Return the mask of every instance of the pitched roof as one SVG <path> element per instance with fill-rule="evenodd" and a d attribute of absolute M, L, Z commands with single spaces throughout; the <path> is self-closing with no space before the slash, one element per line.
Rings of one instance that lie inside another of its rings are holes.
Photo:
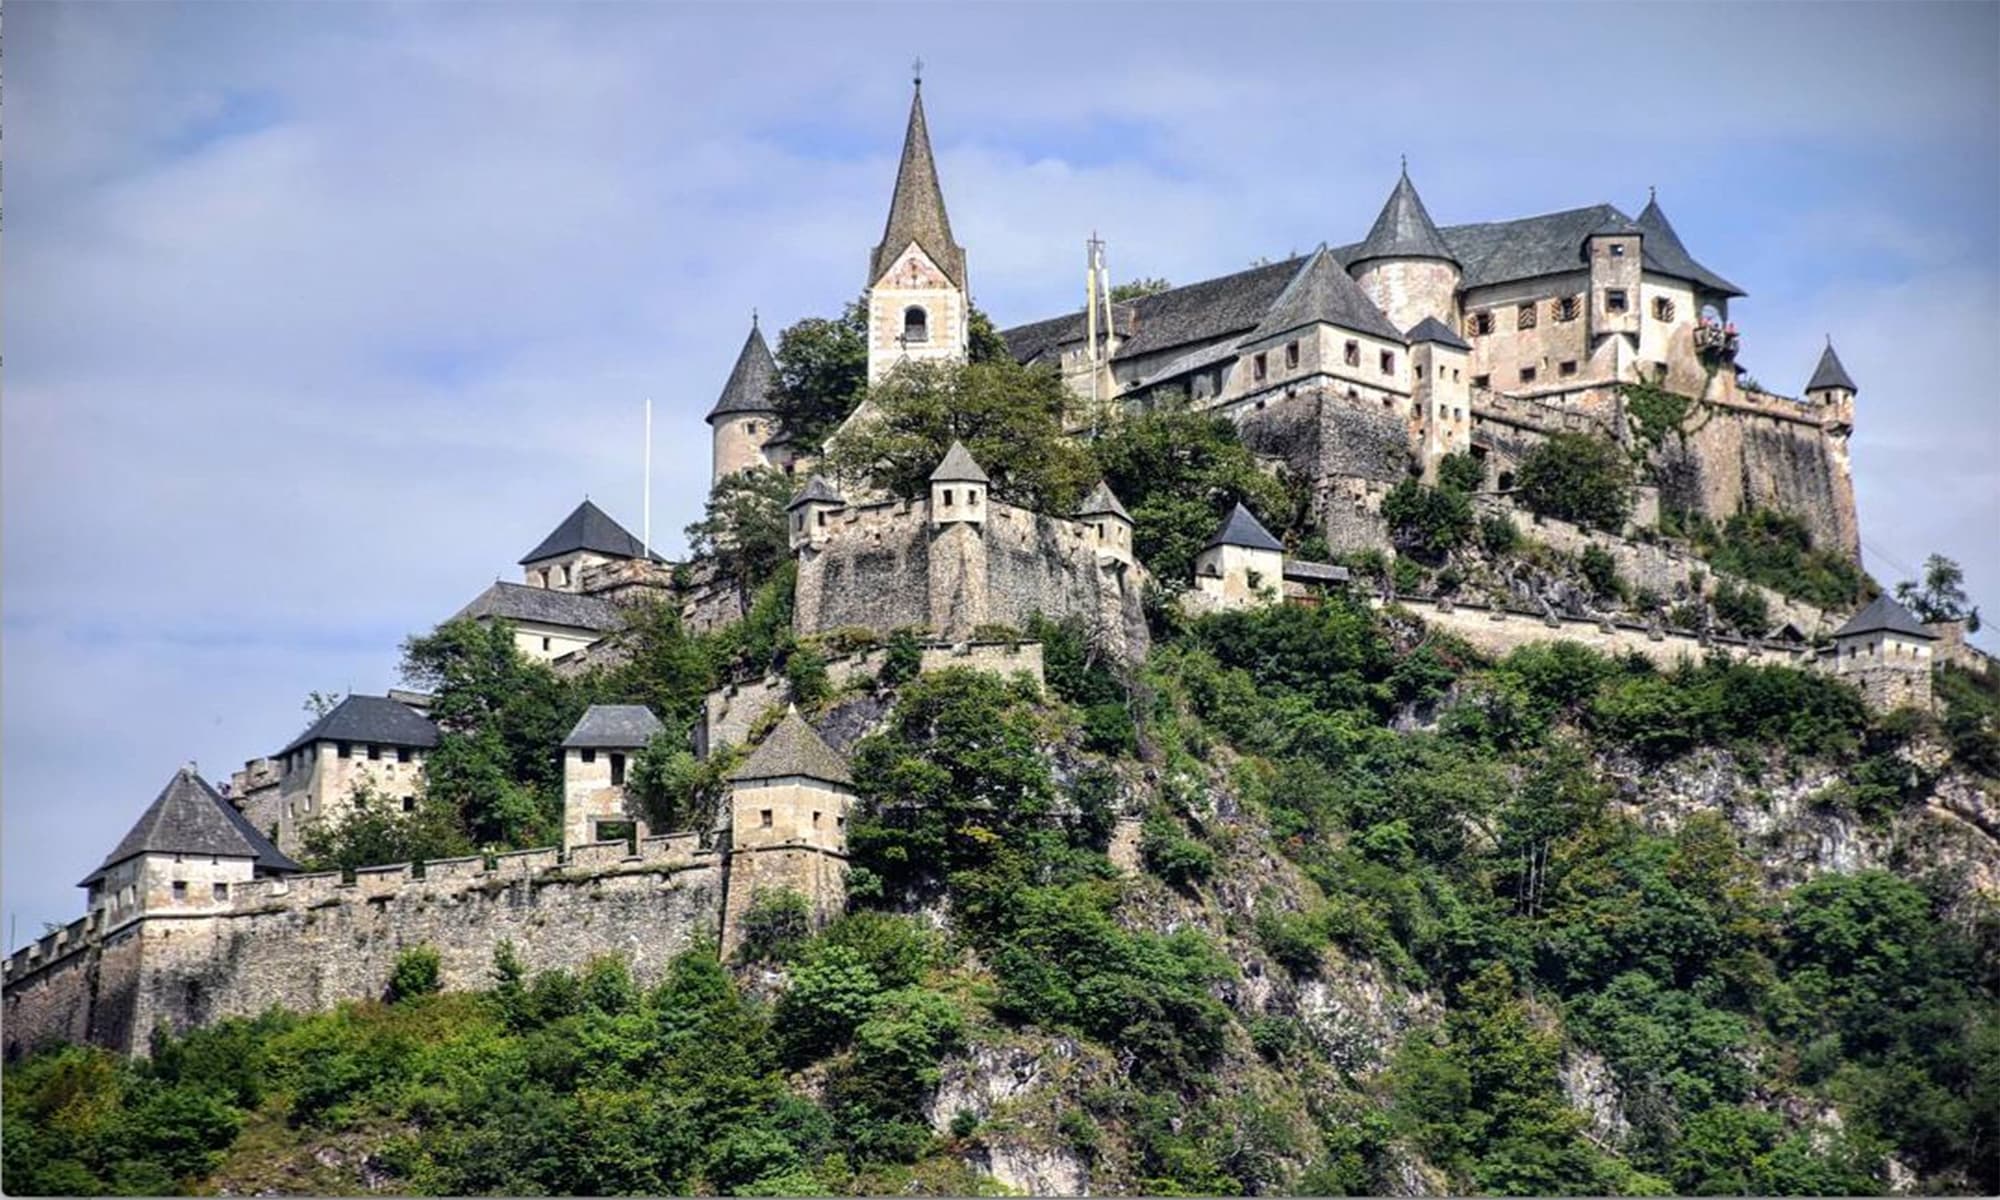
<path fill-rule="evenodd" d="M 141 853 L 188 853 L 254 859 L 256 868 L 275 871 L 296 871 L 302 868 L 275 848 L 198 775 L 191 765 L 179 769 L 152 803 L 96 870 L 78 884 L 88 885 L 113 866 Z"/>
<path fill-rule="evenodd" d="M 638 558 L 645 555 L 645 546 L 587 498 L 518 563 L 524 565 L 582 550 L 624 558 Z"/>
<path fill-rule="evenodd" d="M 1204 548 L 1213 548 L 1219 546 L 1235 546 L 1282 552 L 1283 547 L 1242 503 L 1238 502 L 1224 522 Z"/>
<path fill-rule="evenodd" d="M 777 411 L 769 395 L 776 372 L 775 361 L 754 316 L 752 327 L 718 398 L 705 419 L 710 423 L 723 416 L 753 413 L 773 413 Z"/>
<path fill-rule="evenodd" d="M 649 708 L 642 705 L 594 705 L 589 707 L 562 743 L 563 748 L 590 748 L 631 749 L 644 747 L 665 727 Z"/>
<path fill-rule="evenodd" d="M 424 748 L 436 746 L 438 739 L 437 728 L 430 720 L 406 705 L 386 697 L 355 694 L 348 696 L 277 753 L 278 758 L 308 743 L 329 740 Z"/>
<path fill-rule="evenodd" d="M 1431 219 L 1405 168 L 1365 239 L 1346 260 L 1350 266 L 1365 260 L 1383 258 L 1430 258 L 1456 262 L 1456 258 Z"/>
<path fill-rule="evenodd" d="M 1836 354 L 1829 338 L 1812 376 L 1806 387 L 1807 392 L 1828 388 L 1840 388 L 1857 393 L 1858 389 Z"/>
<path fill-rule="evenodd" d="M 1401 333 L 1387 320 L 1340 263 L 1323 245 L 1308 258 L 1245 341 L 1261 340 L 1320 322 L 1401 343 Z"/>
<path fill-rule="evenodd" d="M 845 762 L 800 716 L 794 707 L 779 723 L 745 762 L 731 772 L 729 779 L 739 781 L 798 776 L 840 784 L 852 784 L 852 777 Z"/>
<path fill-rule="evenodd" d="M 1100 480 L 1083 501 L 1075 514 L 1081 517 L 1100 515 L 1114 515 L 1129 523 L 1133 520 L 1105 481 Z"/>
<path fill-rule="evenodd" d="M 965 253 L 953 240 L 929 140 L 919 85 L 913 95 L 901 161 L 883 238 L 871 255 L 869 285 L 880 279 L 908 245 L 914 241 L 959 288 L 966 287 Z"/>
<path fill-rule="evenodd" d="M 1427 316 L 1405 333 L 1405 340 L 1413 345 L 1423 342 L 1432 342 L 1463 351 L 1468 351 L 1472 348 L 1448 326 L 1433 316 Z"/>
<path fill-rule="evenodd" d="M 1648 203 L 1638 218 L 1637 225 L 1645 234 L 1644 244 L 1646 265 L 1660 273 L 1692 281 L 1710 290 L 1733 296 L 1744 295 L 1741 290 L 1694 259 L 1686 249 L 1654 197 L 1649 197 Z"/>
<path fill-rule="evenodd" d="M 499 619 L 534 622 L 602 633 L 620 628 L 623 623 L 618 606 L 599 597 L 549 588 L 542 588 L 497 580 L 456 614 L 453 619 Z"/>
<path fill-rule="evenodd" d="M 944 457 L 928 478 L 933 482 L 990 482 L 988 475 L 971 456 L 961 441 L 955 440 Z"/>
<path fill-rule="evenodd" d="M 1936 636 L 1902 605 L 1885 592 L 1878 596 L 1835 631 L 1833 637 L 1838 638 L 1880 632 L 1889 632 L 1925 640 L 1935 640 Z"/>
<path fill-rule="evenodd" d="M 787 511 L 810 502 L 822 502 L 838 504 L 845 504 L 845 500 L 833 486 L 820 473 L 814 473 L 806 485 L 787 505 Z"/>

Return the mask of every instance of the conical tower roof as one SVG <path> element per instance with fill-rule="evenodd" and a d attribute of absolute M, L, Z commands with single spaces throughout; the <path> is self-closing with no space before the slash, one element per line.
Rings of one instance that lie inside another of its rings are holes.
<path fill-rule="evenodd" d="M 646 555 L 642 542 L 587 498 L 533 549 L 519 560 L 520 566 L 581 550 L 585 550 L 622 558 L 638 558 Z"/>
<path fill-rule="evenodd" d="M 1255 342 L 1319 322 L 1401 343 L 1401 332 L 1388 320 L 1323 244 L 1308 258 L 1245 342 Z"/>
<path fill-rule="evenodd" d="M 1936 636 L 1902 605 L 1885 592 L 1878 596 L 1834 632 L 1834 638 L 1840 638 L 1885 631 L 1923 640 L 1936 640 Z"/>
<path fill-rule="evenodd" d="M 1087 496 L 1077 510 L 1077 517 L 1087 517 L 1101 515 L 1113 515 L 1129 523 L 1133 521 L 1126 509 L 1110 489 L 1105 481 L 1100 480 Z"/>
<path fill-rule="evenodd" d="M 1366 238 L 1349 258 L 1350 265 L 1381 258 L 1427 258 L 1443 260 L 1458 265 L 1458 261 L 1429 215 L 1405 168 Z"/>
<path fill-rule="evenodd" d="M 986 483 L 990 482 L 989 476 L 972 457 L 961 441 L 955 440 L 944 457 L 929 477 L 930 482 L 971 482 Z"/>
<path fill-rule="evenodd" d="M 1283 546 L 1242 503 L 1238 502 L 1225 521 L 1205 547 L 1234 546 L 1282 552 Z"/>
<path fill-rule="evenodd" d="M 1644 252 L 1648 266 L 1662 273 L 1694 282 L 1709 290 L 1728 296 L 1743 296 L 1745 292 L 1692 258 L 1659 205 L 1656 196 L 1650 196 L 1636 223 L 1645 237 Z"/>
<path fill-rule="evenodd" d="M 256 868 L 269 871 L 298 871 L 300 866 L 281 853 L 188 765 L 181 767 L 94 873 L 81 882 L 85 886 L 101 876 L 107 869 L 134 856 L 151 853 L 195 854 L 254 859 Z"/>
<path fill-rule="evenodd" d="M 1858 389 L 1838 357 L 1829 339 L 1812 376 L 1805 389 L 1809 393 L 1820 389 L 1839 388 L 1858 393 Z"/>
<path fill-rule="evenodd" d="M 953 240 L 927 130 L 919 82 L 913 94 L 904 146 L 884 236 L 871 255 L 869 285 L 880 279 L 906 247 L 914 240 L 959 289 L 966 288 L 965 253 Z"/>
<path fill-rule="evenodd" d="M 772 414 L 777 412 L 769 394 L 776 375 L 775 361 L 754 316 L 752 327 L 718 399 L 706 418 L 711 424 L 721 417 L 742 414 Z"/>
<path fill-rule="evenodd" d="M 733 781 L 746 781 L 796 776 L 845 785 L 852 785 L 852 777 L 846 763 L 802 718 L 794 706 L 743 764 L 728 776 Z"/>

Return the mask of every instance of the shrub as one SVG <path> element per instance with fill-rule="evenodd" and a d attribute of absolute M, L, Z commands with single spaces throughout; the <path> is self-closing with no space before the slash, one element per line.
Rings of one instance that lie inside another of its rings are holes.
<path fill-rule="evenodd" d="M 1631 463 L 1621 448 L 1606 439 L 1573 433 L 1555 433 L 1524 457 L 1517 475 L 1518 490 L 1526 504 L 1538 514 L 1614 531 L 1621 529 L 1633 505 L 1634 487 Z"/>
<path fill-rule="evenodd" d="M 814 647 L 797 645 L 786 659 L 785 673 L 791 700 L 802 708 L 810 708 L 820 703 L 830 694 L 831 688 L 825 656 Z"/>
<path fill-rule="evenodd" d="M 1749 585 L 1740 586 L 1732 581 L 1724 580 L 1719 583 L 1711 597 L 1711 603 L 1717 618 L 1725 625 L 1748 637 L 1760 637 L 1769 631 L 1771 620 L 1768 602 L 1760 591 Z"/>
<path fill-rule="evenodd" d="M 1463 491 L 1429 487 L 1413 479 L 1405 479 L 1389 491 L 1382 501 L 1381 513 L 1397 546 L 1402 549 L 1432 557 L 1443 555 L 1468 541 L 1474 531 L 1474 518 L 1470 501 Z"/>
<path fill-rule="evenodd" d="M 914 631 L 907 628 L 898 628 L 889 635 L 885 657 L 878 678 L 883 685 L 891 687 L 899 686 L 916 678 L 921 671 L 922 647 Z"/>
<path fill-rule="evenodd" d="M 388 987 L 389 1000 L 396 1001 L 436 993 L 441 987 L 440 975 L 441 961 L 439 953 L 434 947 L 420 946 L 405 951 L 398 957 L 393 967 Z"/>
<path fill-rule="evenodd" d="M 1520 546 L 1521 538 L 1519 528 L 1508 515 L 1495 513 L 1483 516 L 1480 520 L 1479 530 L 1481 543 L 1488 552 L 1495 555 L 1510 554 Z"/>
<path fill-rule="evenodd" d="M 757 889 L 742 919 L 743 940 L 738 951 L 739 959 L 746 962 L 761 961 L 786 962 L 795 958 L 810 934 L 809 906 L 804 896 L 791 888 Z"/>
<path fill-rule="evenodd" d="M 1461 493 L 1470 493 L 1478 490 L 1484 479 L 1484 467 L 1479 459 L 1470 454 L 1451 454 L 1440 459 L 1437 473 L 1438 487 L 1443 490 Z"/>
<path fill-rule="evenodd" d="M 1214 854 L 1209 848 L 1182 833 L 1177 823 L 1165 814 L 1157 812 L 1148 816 L 1142 825 L 1140 847 L 1142 856 L 1149 870 L 1176 887 L 1189 888 L 1211 877 L 1214 866 Z"/>
<path fill-rule="evenodd" d="M 1619 591 L 1620 582 L 1614 557 L 1606 549 L 1594 544 L 1585 546 L 1580 556 L 1579 568 L 1597 596 L 1602 597 L 1614 595 Z"/>

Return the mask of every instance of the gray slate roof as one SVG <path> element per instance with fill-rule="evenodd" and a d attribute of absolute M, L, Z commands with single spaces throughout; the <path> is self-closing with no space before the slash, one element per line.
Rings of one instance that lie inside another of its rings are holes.
<path fill-rule="evenodd" d="M 1644 246 L 1646 265 L 1657 272 L 1692 281 L 1708 289 L 1732 296 L 1744 295 L 1739 288 L 1696 261 L 1688 252 L 1654 197 L 1650 197 L 1636 224 L 1645 234 Z"/>
<path fill-rule="evenodd" d="M 518 563 L 524 565 L 582 550 L 586 550 L 620 558 L 638 558 L 646 555 L 642 542 L 587 498 Z"/>
<path fill-rule="evenodd" d="M 78 884 L 83 887 L 101 877 L 110 867 L 142 853 L 180 853 L 254 859 L 256 870 L 275 872 L 302 870 L 299 865 L 281 853 L 188 765 L 177 771 L 163 790 L 95 871 Z"/>
<path fill-rule="evenodd" d="M 1204 548 L 1213 548 L 1219 546 L 1235 546 L 1282 552 L 1283 547 L 1244 505 L 1238 502 L 1222 525 Z"/>
<path fill-rule="evenodd" d="M 787 505 L 787 511 L 796 508 L 809 502 L 824 502 L 838 504 L 845 504 L 845 500 L 832 485 L 820 473 L 814 473 L 806 485 Z"/>
<path fill-rule="evenodd" d="M 277 758 L 310 743 L 327 740 L 422 748 L 434 747 L 438 740 L 437 727 L 428 719 L 405 704 L 382 696 L 349 695 L 277 753 Z"/>
<path fill-rule="evenodd" d="M 1345 583 L 1352 577 L 1349 569 L 1338 565 L 1287 559 L 1283 569 L 1285 579 L 1311 583 Z"/>
<path fill-rule="evenodd" d="M 1323 246 L 1307 259 L 1246 341 L 1263 339 L 1322 322 L 1401 343 L 1402 336 L 1367 296 L 1339 261 Z"/>
<path fill-rule="evenodd" d="M 563 748 L 637 749 L 644 747 L 665 727 L 649 708 L 642 705 L 594 705 L 589 707 L 562 743 Z"/>
<path fill-rule="evenodd" d="M 1834 638 L 1860 635 L 1884 631 L 1925 640 L 1935 640 L 1936 636 L 1888 593 L 1883 592 L 1834 632 Z"/>
<path fill-rule="evenodd" d="M 457 614 L 452 619 L 503 619 L 513 621 L 529 621 L 600 633 L 616 630 L 623 624 L 619 610 L 612 602 L 594 596 L 497 580 Z"/>
<path fill-rule="evenodd" d="M 869 285 L 880 279 L 907 246 L 914 240 L 958 287 L 966 287 L 965 251 L 953 240 L 929 140 L 919 85 L 912 99 L 902 156 L 883 238 L 871 255 Z"/>
<path fill-rule="evenodd" d="M 1129 523 L 1133 521 L 1126 509 L 1110 489 L 1105 481 L 1100 480 L 1083 501 L 1076 512 L 1079 517 L 1086 517 L 1098 515 L 1113 515 Z"/>
<path fill-rule="evenodd" d="M 1829 340 L 1805 389 L 1808 392 L 1826 388 L 1841 388 L 1858 393 L 1858 389 L 1836 354 Z"/>
<path fill-rule="evenodd" d="M 720 417 L 744 414 L 775 414 L 777 410 L 770 394 L 776 371 L 774 358 L 754 317 L 752 327 L 718 398 L 705 420 L 712 424 Z"/>
<path fill-rule="evenodd" d="M 1430 258 L 1456 262 L 1456 258 L 1430 217 L 1405 169 L 1367 236 L 1346 261 L 1351 266 L 1364 260 L 1384 258 Z"/>
<path fill-rule="evenodd" d="M 779 723 L 745 762 L 729 774 L 730 780 L 741 781 L 798 776 L 845 785 L 852 785 L 852 776 L 845 761 L 807 724 L 794 707 Z"/>
<path fill-rule="evenodd" d="M 944 457 L 928 478 L 933 482 L 990 482 L 988 475 L 971 456 L 961 441 L 955 440 Z"/>
<path fill-rule="evenodd" d="M 1470 351 L 1471 347 L 1453 330 L 1434 316 L 1427 316 L 1406 332 L 1405 340 L 1413 345 L 1423 342 L 1435 343 L 1463 351 Z"/>

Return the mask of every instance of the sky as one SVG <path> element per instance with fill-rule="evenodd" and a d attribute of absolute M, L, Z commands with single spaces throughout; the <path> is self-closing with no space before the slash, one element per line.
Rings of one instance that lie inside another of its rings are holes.
<path fill-rule="evenodd" d="M 2000 618 L 2000 399 L 1992 330 L 2000 309 L 2000 8 L 1993 5 L 1202 5 L 132 4 L 34 3 L 7 12 L 5 392 L 0 429 L 0 883 L 12 945 L 83 912 L 76 887 L 184 761 L 216 780 L 301 730 L 307 693 L 394 686 L 401 639 L 451 616 L 587 496 L 640 530 L 642 402 L 655 402 L 654 543 L 677 555 L 709 482 L 708 410 L 757 309 L 770 332 L 856 297 L 887 211 L 916 56 L 954 233 L 967 250 L 974 300 L 1004 327 L 1078 306 L 1086 237 L 1102 234 L 1114 276 L 1192 281 L 1363 234 L 1395 181 L 1400 154 L 1439 224 L 1500 219 L 1608 201 L 1636 216 L 1651 185 L 1692 253 L 1750 293 L 1732 307 L 1751 374 L 1783 394 L 1801 390 L 1828 333 L 1860 386 L 1853 456 L 1867 564 L 1884 581 L 1909 577 L 1931 551 L 1964 563 L 1972 592 Z"/>

